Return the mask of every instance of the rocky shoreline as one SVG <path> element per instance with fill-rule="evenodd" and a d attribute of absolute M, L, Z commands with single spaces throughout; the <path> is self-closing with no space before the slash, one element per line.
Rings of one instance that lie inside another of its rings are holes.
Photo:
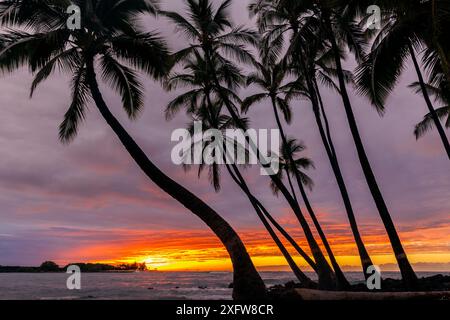
<path fill-rule="evenodd" d="M 416 291 L 406 291 L 401 280 L 388 278 L 384 279 L 380 290 L 369 290 L 365 283 L 352 284 L 351 287 L 344 291 L 324 291 L 320 290 L 316 287 L 306 287 L 294 282 L 289 282 L 284 285 L 278 285 L 268 288 L 270 298 L 276 300 L 291 300 L 289 299 L 302 300 L 386 300 L 422 299 L 445 300 L 450 300 L 450 276 L 445 276 L 440 274 L 435 276 L 419 278 L 418 285 Z"/>

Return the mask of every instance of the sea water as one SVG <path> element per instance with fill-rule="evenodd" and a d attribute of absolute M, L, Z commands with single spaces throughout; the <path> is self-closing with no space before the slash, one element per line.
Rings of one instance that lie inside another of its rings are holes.
<path fill-rule="evenodd" d="M 232 289 L 228 288 L 232 280 L 232 274 L 228 272 L 131 272 L 127 273 L 81 273 L 81 290 L 68 290 L 66 284 L 67 278 L 71 275 L 64 273 L 0 273 L 0 299 L 14 299 L 18 300 L 27 299 L 41 300 L 50 299 L 129 299 L 174 300 L 231 299 Z M 289 272 L 261 272 L 261 275 L 268 286 L 280 284 L 295 280 L 293 274 Z M 362 273 L 350 272 L 345 274 L 351 283 L 364 281 Z M 386 272 L 381 275 L 385 278 L 400 279 L 400 273 Z M 419 277 L 430 276 L 437 273 L 428 273 L 418 272 Z M 314 274 L 308 274 L 311 278 L 315 279 Z"/>

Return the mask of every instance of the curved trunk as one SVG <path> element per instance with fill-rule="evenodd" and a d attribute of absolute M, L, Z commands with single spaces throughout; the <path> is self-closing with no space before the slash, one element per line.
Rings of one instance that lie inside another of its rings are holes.
<path fill-rule="evenodd" d="M 357 224 L 356 219 L 345 182 L 342 174 L 331 134 L 331 132 L 321 96 L 316 83 L 314 83 L 317 93 L 318 101 L 325 123 L 326 133 L 321 120 L 321 118 L 316 105 L 314 112 L 315 117 L 322 141 L 324 146 L 339 188 L 342 199 L 344 204 L 351 229 L 358 251 L 360 258 L 364 276 L 367 278 L 370 276 L 366 272 L 373 263 L 363 241 Z"/>
<path fill-rule="evenodd" d="M 416 71 L 421 88 L 423 96 L 427 106 L 440 137 L 445 149 L 447 153 L 448 158 L 450 159 L 450 144 L 448 140 L 444 129 L 434 108 L 428 93 L 423 76 L 421 72 L 420 67 L 417 60 L 414 49 L 410 43 L 408 43 L 408 46 L 413 63 Z"/>
<path fill-rule="evenodd" d="M 97 83 L 92 60 L 87 66 L 87 77 L 92 96 L 98 109 L 105 120 L 117 136 L 130 155 L 146 175 L 160 188 L 183 205 L 202 220 L 217 236 L 225 247 L 229 254 L 232 262 L 234 272 L 233 277 L 234 288 L 233 291 L 233 298 L 239 300 L 247 299 L 264 298 L 266 295 L 266 288 L 260 276 L 256 270 L 244 245 L 238 235 L 224 219 L 210 207 L 199 198 L 167 176 L 153 164 L 141 149 L 109 110 L 102 96 Z"/>
<path fill-rule="evenodd" d="M 410 263 L 404 250 L 390 214 L 379 187 L 363 145 L 347 91 L 338 47 L 332 30 L 332 26 L 329 17 L 324 15 L 324 21 L 328 30 L 328 40 L 331 42 L 333 54 L 336 65 L 339 82 L 340 91 L 345 111 L 350 129 L 365 178 L 372 196 L 384 225 L 389 238 L 398 264 L 401 272 L 404 283 L 407 288 L 412 289 L 417 286 L 417 277 Z"/>
<path fill-rule="evenodd" d="M 350 287 L 350 283 L 348 282 L 335 257 L 330 245 L 313 209 L 310 202 L 303 185 L 300 177 L 298 171 L 294 167 L 294 174 L 303 200 L 309 214 L 318 232 L 320 237 L 329 257 L 334 270 L 336 275 L 337 283 L 340 289 L 345 289 Z M 275 116 L 276 122 L 282 138 L 283 145 L 287 146 L 287 138 L 285 134 L 277 108 L 275 98 L 271 97 L 272 104 L 273 110 Z M 287 151 L 286 153 L 289 157 L 288 161 L 294 166 L 294 161 L 291 154 Z M 292 191 L 295 196 L 295 190 L 292 190 Z M 287 173 L 289 178 L 289 171 L 288 173 Z"/>

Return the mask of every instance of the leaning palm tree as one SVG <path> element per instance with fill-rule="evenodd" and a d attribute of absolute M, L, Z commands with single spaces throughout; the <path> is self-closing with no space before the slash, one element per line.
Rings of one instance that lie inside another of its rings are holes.
<path fill-rule="evenodd" d="M 247 79 L 247 85 L 254 84 L 262 91 L 244 99 L 242 106 L 242 111 L 247 112 L 251 106 L 266 99 L 271 102 L 273 114 L 282 139 L 283 145 L 281 149 L 283 157 L 288 163 L 286 169 L 295 167 L 295 163 L 293 155 L 298 150 L 293 149 L 293 141 L 288 140 L 280 116 L 280 111 L 283 115 L 285 120 L 288 124 L 291 122 L 291 108 L 289 98 L 298 95 L 297 88 L 297 81 L 289 82 L 289 69 L 286 65 L 285 61 L 273 64 L 263 57 L 263 62 L 257 64 L 257 71 L 249 75 Z M 324 245 L 336 275 L 337 280 L 340 287 L 343 288 L 350 286 L 337 261 L 326 236 L 320 224 L 304 187 L 305 181 L 305 176 L 300 170 L 291 170 L 290 172 L 296 180 L 303 201 Z M 293 189 L 288 173 L 288 180 L 291 187 L 291 192 L 295 198 L 295 190 Z M 277 188 L 272 182 L 272 187 Z"/>
<path fill-rule="evenodd" d="M 193 122 L 189 125 L 188 130 L 193 138 L 191 141 L 192 147 L 190 148 L 191 152 L 187 152 L 184 156 L 192 157 L 192 150 L 195 150 L 197 146 L 201 149 L 203 155 L 208 154 L 211 158 L 215 159 L 212 163 L 207 165 L 203 162 L 198 165 L 198 175 L 200 176 L 207 166 L 209 180 L 216 191 L 220 191 L 221 169 L 222 160 L 225 165 L 232 179 L 240 188 L 248 198 L 257 215 L 287 262 L 297 279 L 304 285 L 309 287 L 314 285 L 312 281 L 298 266 L 268 221 L 276 221 L 258 199 L 254 196 L 235 162 L 233 153 L 231 155 L 231 149 L 236 153 L 247 153 L 245 146 L 240 145 L 227 137 L 226 132 L 229 129 L 234 129 L 235 125 L 233 119 L 229 116 L 222 113 L 223 102 L 217 101 L 213 101 L 209 98 L 204 99 L 211 102 L 201 103 L 197 105 L 194 100 L 190 112 Z M 195 137 L 195 125 L 198 121 L 202 124 L 202 137 Z M 306 261 L 314 268 L 315 265 L 303 250 L 300 252 L 303 257 L 307 257 Z M 208 132 L 221 132 L 221 138 L 214 136 L 206 136 Z M 285 234 L 287 232 L 276 222 L 275 226 L 281 233 Z M 244 123 L 248 123 L 247 119 L 241 119 Z M 192 166 L 186 165 L 186 170 Z M 217 158 L 222 154 L 222 159 Z M 300 248 L 297 244 L 295 248 Z"/>
<path fill-rule="evenodd" d="M 12 28 L 0 36 L 0 70 L 4 72 L 12 72 L 26 65 L 35 76 L 32 86 L 32 94 L 36 87 L 56 70 L 67 72 L 72 76 L 72 101 L 60 127 L 60 139 L 67 144 L 76 136 L 80 124 L 85 117 L 88 103 L 92 99 L 99 112 L 136 163 L 147 176 L 163 190 L 201 219 L 216 235 L 221 241 L 230 255 L 234 270 L 234 286 L 233 297 L 237 299 L 247 299 L 265 296 L 265 286 L 238 235 L 224 219 L 203 201 L 163 173 L 146 155 L 111 112 L 103 98 L 97 77 L 97 72 L 101 74 L 102 79 L 116 90 L 122 99 L 122 105 L 129 118 L 136 119 L 143 105 L 142 85 L 138 78 L 138 70 L 158 79 L 166 73 L 169 54 L 165 44 L 156 34 L 143 31 L 137 22 L 138 15 L 144 13 L 154 14 L 158 11 L 154 2 L 142 0 L 84 0 L 76 1 L 54 0 L 37 1 L 33 0 L 1 1 L 0 6 L 0 20 L 3 25 Z M 68 16 L 65 9 L 72 4 L 78 5 L 81 9 L 81 20 L 82 28 L 73 30 L 67 28 L 66 23 Z"/>
<path fill-rule="evenodd" d="M 286 59 L 288 64 L 297 74 L 297 80 L 288 93 L 289 99 L 300 97 L 310 100 L 315 119 L 321 139 L 332 168 L 346 211 L 361 261 L 363 273 L 367 278 L 366 270 L 373 264 L 360 234 L 350 197 L 341 171 L 331 132 L 330 125 L 325 110 L 318 83 L 322 84 L 339 92 L 339 88 L 334 81 L 337 73 L 334 65 L 332 53 L 328 45 L 323 43 L 311 27 L 318 22 L 310 18 L 308 24 L 302 24 L 298 17 L 302 15 L 304 9 L 299 2 L 281 5 L 277 2 L 262 0 L 257 0 L 249 5 L 250 16 L 257 16 L 258 25 L 260 30 L 264 35 L 262 45 L 265 58 L 270 64 L 277 60 L 284 48 L 288 47 Z M 348 71 L 344 70 L 345 80 L 350 81 L 352 77 Z M 285 38 L 289 38 L 289 44 L 285 44 Z"/>
<path fill-rule="evenodd" d="M 344 71 L 341 60 L 344 49 L 348 49 L 355 57 L 359 62 L 364 55 L 365 41 L 364 34 L 352 14 L 346 11 L 346 3 L 344 0 L 342 5 L 337 4 L 335 0 L 325 1 L 319 1 L 317 0 L 312 2 L 310 7 L 304 12 L 308 14 L 313 13 L 311 18 L 318 22 L 317 29 L 318 35 L 322 35 L 324 40 L 329 43 L 336 68 L 339 89 L 348 123 L 359 159 L 360 164 L 373 199 L 383 222 L 400 269 L 405 286 L 409 288 L 414 288 L 417 283 L 417 277 L 408 259 L 394 224 L 368 157 L 360 134 L 359 129 L 347 89 Z M 289 3 L 292 5 L 293 0 L 281 0 L 281 3 Z"/>
<path fill-rule="evenodd" d="M 341 62 L 346 48 L 353 53 L 358 62 L 364 56 L 365 36 L 355 18 L 355 10 L 349 10 L 348 1 L 341 1 L 335 0 L 325 1 L 311 0 L 307 1 L 285 0 L 270 1 L 264 0 L 259 0 L 251 7 L 253 13 L 264 12 L 259 20 L 262 30 L 269 24 L 279 24 L 279 26 L 273 29 L 270 34 L 271 43 L 276 44 L 275 53 L 279 54 L 281 45 L 286 34 L 291 34 L 290 53 L 294 58 L 302 74 L 309 74 L 310 65 L 305 63 L 302 58 L 302 51 L 307 52 L 308 44 L 299 32 L 302 26 L 307 26 L 308 33 L 312 31 L 316 37 L 323 39 L 330 49 L 332 59 L 335 65 L 339 91 L 343 103 L 344 109 L 355 146 L 366 181 L 388 235 L 403 277 L 404 282 L 407 287 L 414 287 L 417 282 L 417 278 L 406 255 L 373 171 L 362 141 L 347 90 L 345 73 Z M 310 77 L 306 77 L 306 81 L 308 92 L 315 92 L 314 84 Z M 317 99 L 316 95 L 310 95 L 313 100 Z M 359 1 L 350 1 L 350 4 L 357 3 Z"/>
<path fill-rule="evenodd" d="M 299 86 L 303 90 L 296 90 L 301 93 L 304 92 L 305 97 L 311 101 L 312 109 L 322 142 L 331 165 L 344 204 L 351 229 L 358 251 L 363 269 L 363 273 L 366 277 L 370 276 L 366 272 L 373 263 L 368 252 L 361 236 L 344 178 L 341 170 L 337 151 L 335 147 L 330 125 L 321 94 L 320 84 L 339 93 L 339 88 L 334 79 L 337 73 L 334 64 L 330 59 L 332 59 L 331 50 L 327 47 L 318 50 L 316 45 L 318 38 L 312 33 L 312 38 L 308 36 L 308 49 L 302 57 L 310 66 L 306 72 L 300 72 L 298 80 Z M 353 83 L 353 77 L 351 71 L 343 70 L 347 84 Z M 308 84 L 307 76 L 310 79 Z"/>
<path fill-rule="evenodd" d="M 168 103 L 165 113 L 168 120 L 172 119 L 174 115 L 182 110 L 186 110 L 187 114 L 194 120 L 189 127 L 192 148 L 184 154 L 184 160 L 195 158 L 194 150 L 201 149 L 202 154 L 216 144 L 215 139 L 204 139 L 202 133 L 200 137 L 195 137 L 196 123 L 201 123 L 202 130 L 206 132 L 211 129 L 223 132 L 236 126 L 234 120 L 223 112 L 223 101 L 218 100 L 216 89 L 213 85 L 210 73 L 205 72 L 205 60 L 197 51 L 192 58 L 187 58 L 184 63 L 183 72 L 175 72 L 167 76 L 164 82 L 164 87 L 169 91 L 188 86 L 188 91 L 182 93 Z M 286 230 L 279 225 L 269 212 L 251 192 L 239 169 L 235 164 L 235 161 L 228 162 L 228 157 L 223 160 L 231 176 L 241 189 L 246 194 L 260 219 L 286 259 L 294 273 L 300 281 L 307 284 L 311 282 L 297 266 L 272 228 L 267 222 L 266 217 L 275 227 L 291 244 L 312 268 L 316 270 L 316 265 L 311 259 L 289 234 Z M 208 167 L 208 178 L 216 191 L 220 191 L 220 163 L 223 159 L 217 159 L 207 166 L 203 161 L 198 166 L 198 176 Z M 222 133 L 223 145 L 218 145 L 219 151 L 231 157 L 230 150 L 235 150 L 235 155 L 242 155 L 246 158 L 249 152 L 243 145 L 237 144 Z M 238 72 L 234 75 L 237 80 L 245 77 Z M 236 100 L 237 103 L 241 103 L 240 98 L 231 96 L 229 100 Z M 242 117 L 240 120 L 247 128 L 248 120 Z M 184 161 L 186 170 L 190 168 L 189 161 Z M 219 77 L 226 76 L 220 72 L 218 72 Z"/>
<path fill-rule="evenodd" d="M 216 10 L 209 0 L 186 0 L 187 7 L 186 14 L 187 18 L 175 12 L 163 12 L 176 26 L 178 31 L 182 33 L 188 38 L 190 45 L 174 54 L 173 59 L 177 62 L 181 62 L 196 52 L 201 52 L 206 62 L 206 72 L 211 75 L 213 84 L 217 91 L 218 97 L 222 100 L 227 111 L 236 123 L 238 128 L 244 130 L 244 126 L 239 119 L 238 111 L 230 100 L 228 94 L 240 85 L 233 76 L 238 68 L 231 58 L 240 63 L 248 63 L 255 64 L 255 60 L 244 45 L 250 44 L 254 46 L 259 42 L 255 32 L 241 27 L 234 27 L 230 19 L 228 9 L 232 0 L 223 1 Z M 319 275 L 319 285 L 323 288 L 335 288 L 334 274 L 318 244 L 298 204 L 283 183 L 274 175 L 270 175 L 271 179 L 275 182 L 297 217 L 304 232 L 317 266 Z M 259 160 L 264 158 L 253 141 L 248 139 L 253 152 L 258 155 Z M 218 72 L 228 74 L 227 78 L 218 78 Z"/>

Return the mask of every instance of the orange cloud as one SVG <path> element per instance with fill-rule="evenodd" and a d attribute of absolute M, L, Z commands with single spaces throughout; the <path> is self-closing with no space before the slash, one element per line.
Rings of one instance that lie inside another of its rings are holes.
<path fill-rule="evenodd" d="M 85 246 L 82 242 L 77 248 L 59 253 L 58 260 L 61 264 L 76 261 L 81 257 L 86 261 L 113 263 L 128 262 L 147 262 L 149 268 L 171 271 L 182 270 L 197 270 L 201 271 L 224 270 L 230 270 L 231 266 L 226 251 L 217 238 L 208 231 L 165 230 L 161 231 L 123 230 L 107 230 L 104 235 L 107 241 L 94 240 L 96 236 L 103 236 L 96 231 L 70 231 L 68 236 L 83 239 L 87 238 Z M 410 227 L 399 234 L 411 261 L 422 269 L 427 268 L 432 269 L 435 265 L 447 268 L 450 264 L 450 225 L 440 225 L 431 227 Z M 286 263 L 266 231 L 262 229 L 249 229 L 240 231 L 243 240 L 256 266 L 263 270 L 283 270 L 288 269 Z M 352 236 L 345 225 L 336 224 L 327 228 L 328 237 L 339 262 L 347 270 L 359 270 L 359 260 Z M 388 239 L 381 227 L 364 226 L 361 230 L 368 249 L 375 263 L 380 265 L 384 265 L 390 270 L 396 270 L 395 262 Z M 302 247 L 308 252 L 307 244 L 298 228 L 288 230 Z M 286 242 L 286 245 L 295 257 L 301 267 L 308 269 L 304 261 L 296 255 L 295 251 Z M 61 230 L 61 236 L 66 235 L 68 231 Z"/>

